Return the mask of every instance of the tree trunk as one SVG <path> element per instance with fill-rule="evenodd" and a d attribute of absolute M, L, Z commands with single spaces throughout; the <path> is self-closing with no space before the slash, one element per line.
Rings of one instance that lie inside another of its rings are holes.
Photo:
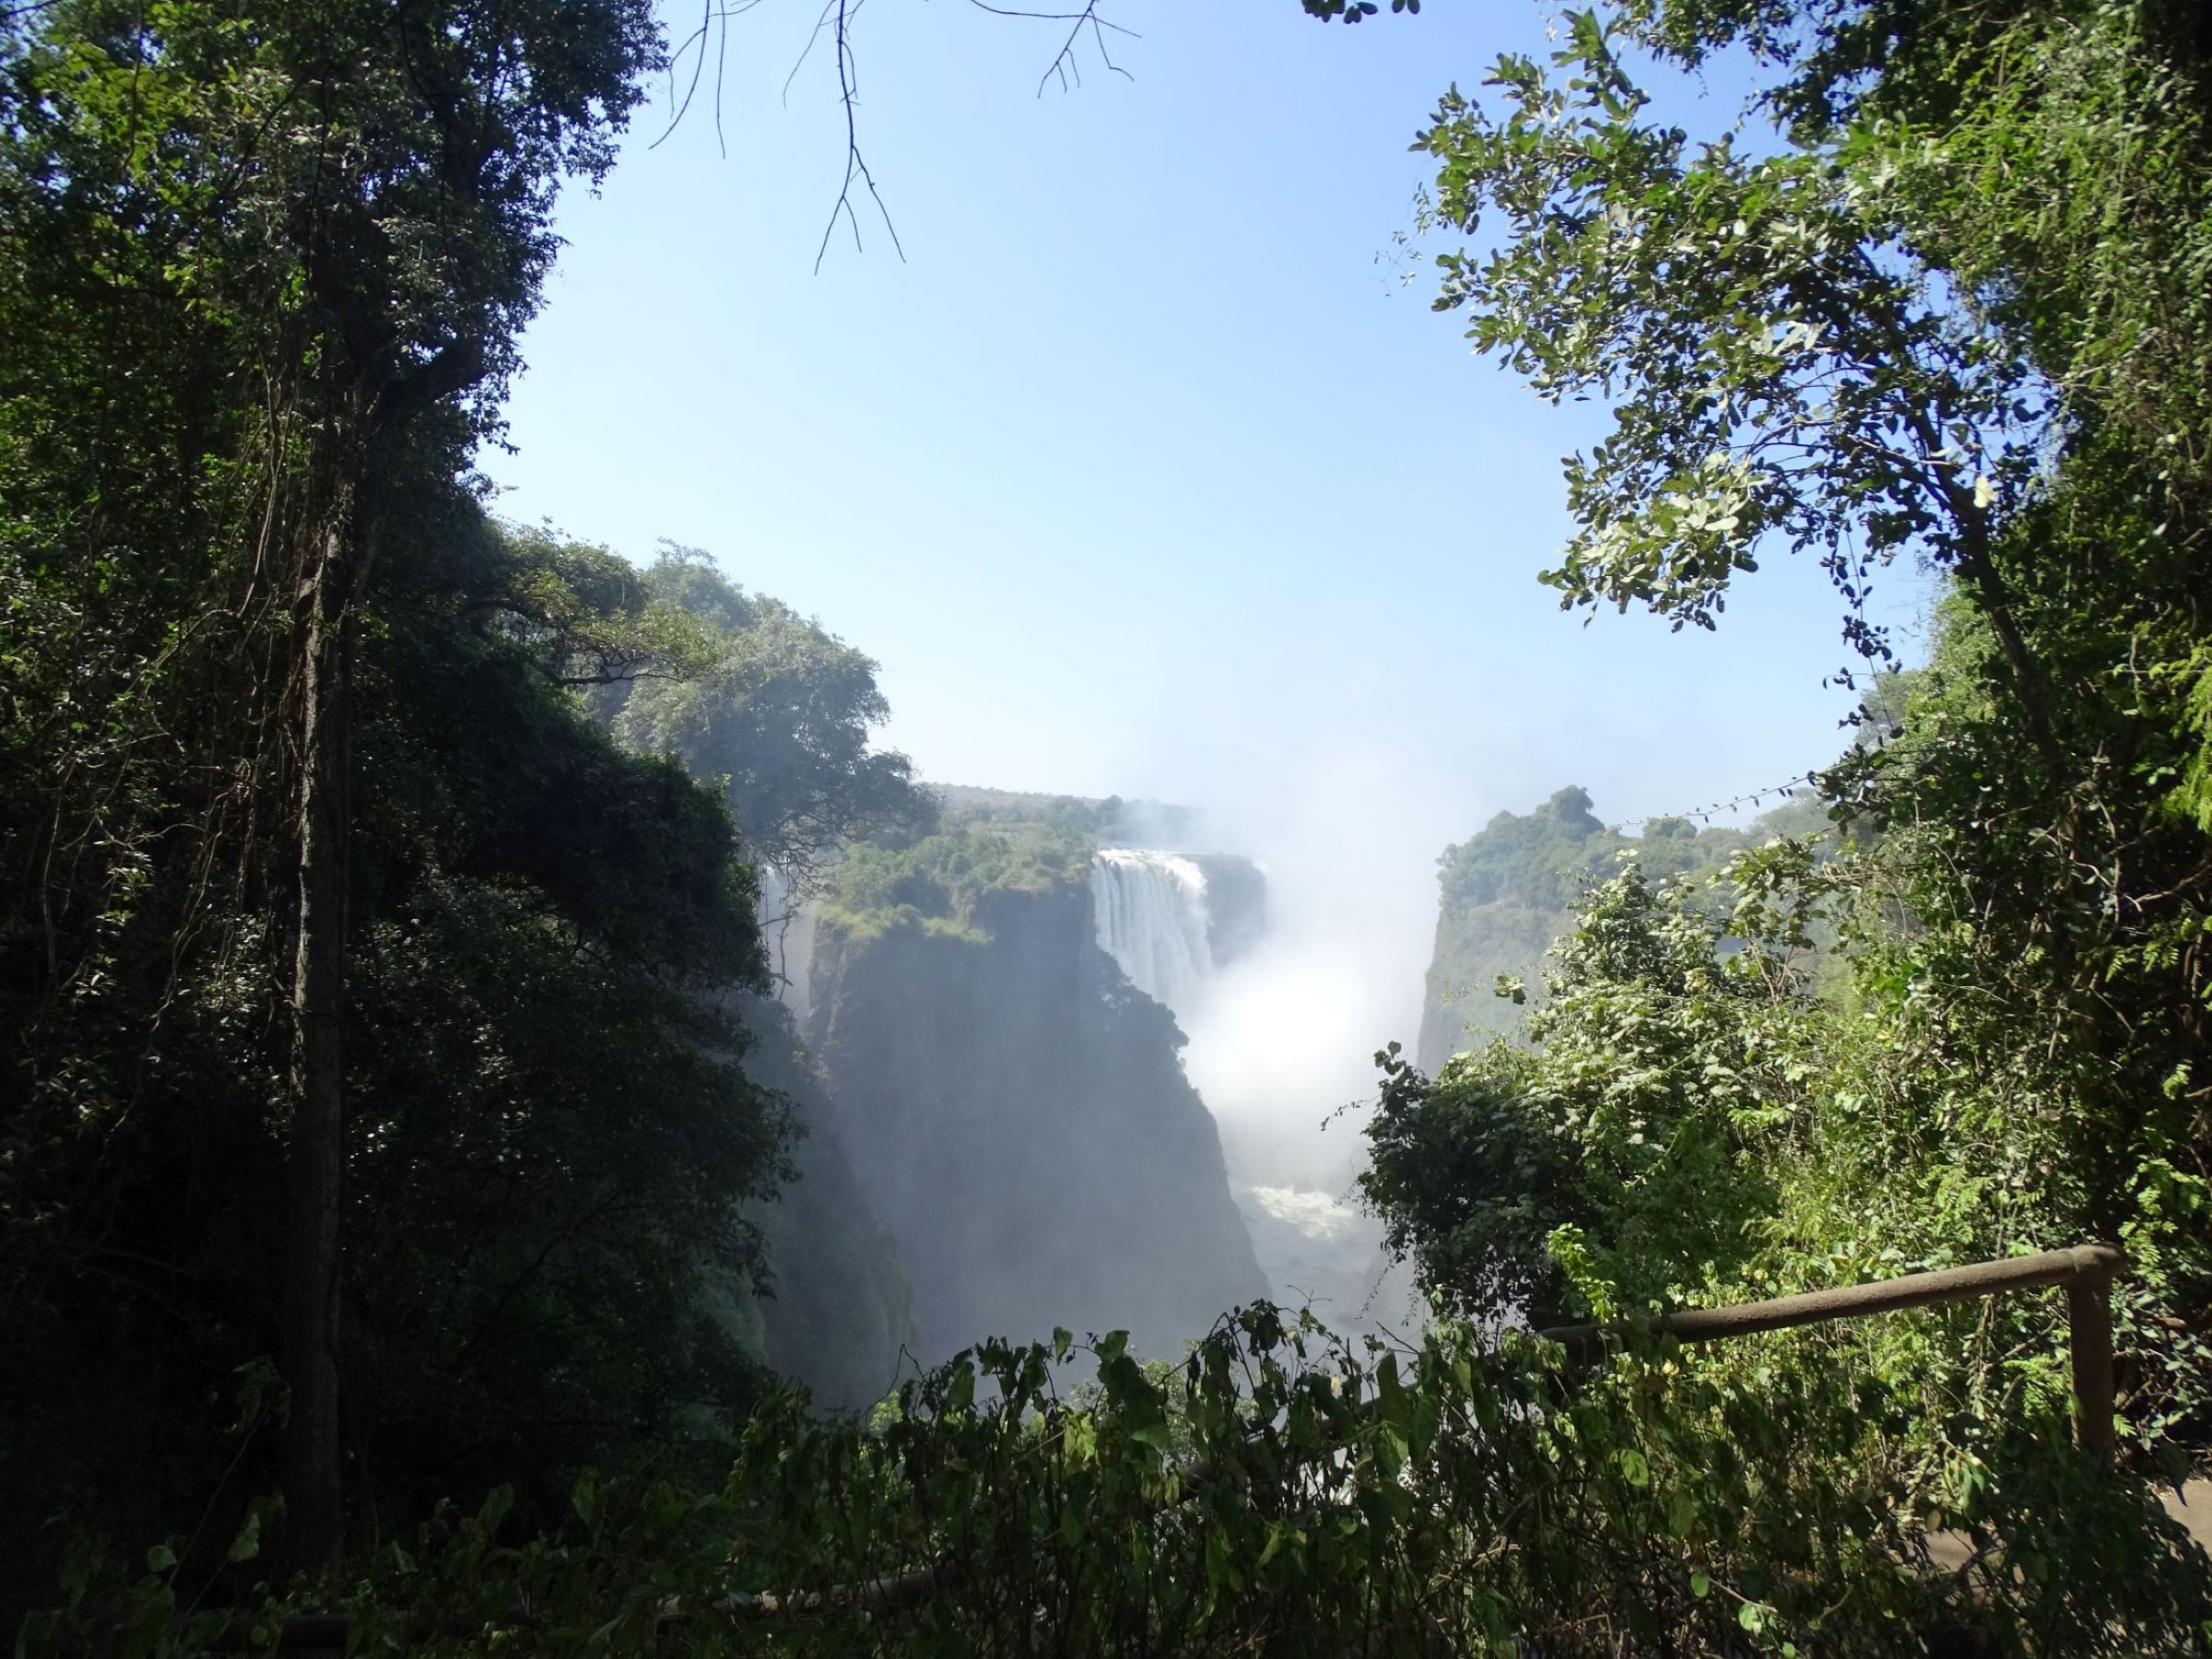
<path fill-rule="evenodd" d="M 470 337 L 449 346 L 407 375 L 387 381 L 347 406 L 338 464 L 307 546 L 296 599 L 301 678 L 293 827 L 298 851 L 297 929 L 291 993 L 293 1023 L 292 1112 L 288 1151 L 283 1357 L 290 1396 L 285 1493 L 287 1555 L 296 1571 L 326 1571 L 338 1564 L 344 1542 L 343 1462 L 339 1406 L 339 1347 L 345 1112 L 343 1055 L 352 672 L 356 602 L 366 585 L 394 450 L 415 414 L 475 384 L 486 369 L 482 342 Z"/>
<path fill-rule="evenodd" d="M 293 1099 L 287 1188 L 284 1368 L 290 1393 L 286 1495 L 288 1555 L 299 1571 L 323 1571 L 337 1565 L 343 1534 L 337 1355 L 344 1120 L 342 1036 L 347 866 L 351 600 L 363 559 L 365 491 L 358 485 L 343 488 L 315 542 L 315 566 L 307 582 L 295 830 L 298 842 L 297 935 L 291 999 L 294 1026 Z"/>

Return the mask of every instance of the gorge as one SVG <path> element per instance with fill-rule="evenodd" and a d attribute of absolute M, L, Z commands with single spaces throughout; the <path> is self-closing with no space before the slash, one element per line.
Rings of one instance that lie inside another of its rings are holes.
<path fill-rule="evenodd" d="M 865 1406 L 906 1362 L 930 1363 L 984 1335 L 1128 1328 L 1138 1352 L 1171 1359 L 1228 1308 L 1261 1296 L 1316 1310 L 1342 1328 L 1406 1313 L 1404 1276 L 1388 1273 L 1375 1224 L 1352 1204 L 1349 1136 L 1314 1157 L 1301 1130 L 1346 1103 L 1343 1085 L 1309 1074 L 1260 1103 L 1243 1099 L 1228 1151 L 1208 1082 L 1252 1072 L 1254 1043 L 1277 1047 L 1303 1019 L 1300 998 L 1335 996 L 1273 926 L 1269 871 L 1243 853 L 1129 843 L 1119 831 L 1194 839 L 1191 814 L 1105 802 L 947 790 L 937 832 L 907 845 L 858 845 L 825 891 L 770 929 L 782 963 L 790 1025 L 809 1078 L 801 1190 L 822 1171 L 822 1188 L 777 1218 L 779 1290 L 759 1306 L 759 1341 L 825 1405 Z M 849 1323 L 812 1312 L 833 1287 L 858 1302 Z"/>
<path fill-rule="evenodd" d="M 1098 904 L 1095 869 L 1120 867 L 1077 837 L 956 821 L 906 849 L 859 849 L 803 922 L 804 974 L 792 990 L 828 1104 L 818 1128 L 837 1138 L 868 1213 L 887 1229 L 912 1290 L 917 1359 L 930 1363 L 988 1334 L 1032 1339 L 1061 1324 L 1078 1332 L 1128 1329 L 1139 1351 L 1171 1358 L 1226 1309 L 1269 1294 L 1230 1190 L 1218 1135 L 1178 1059 L 1184 1040 L 1169 1007 L 1138 987 L 1100 942 L 1118 912 Z M 1186 994 L 1213 959 L 1202 912 L 1159 862 L 1123 861 L 1147 876 L 1119 912 L 1122 937 L 1147 974 L 1171 971 Z M 878 1356 L 887 1382 L 897 1353 Z M 771 1302 L 770 1330 L 784 1317 Z"/>
<path fill-rule="evenodd" d="M 760 1335 L 775 1366 L 806 1380 L 822 1404 L 865 1406 L 902 1362 L 936 1360 L 982 1335 L 1128 1328 L 1144 1354 L 1170 1358 L 1229 1306 L 1259 1295 L 1311 1307 L 1337 1329 L 1414 1328 L 1426 1315 L 1406 1265 L 1393 1265 L 1355 1192 L 1372 1072 L 1343 1057 L 1401 1037 L 1431 1076 L 1456 1053 L 1515 1033 L 1521 1007 L 1492 994 L 1500 975 L 1522 979 L 1540 1000 L 1547 953 L 1570 924 L 1578 892 L 1632 855 L 1653 877 L 1714 874 L 1739 849 L 1821 821 L 1809 806 L 1788 806 L 1743 829 L 1656 820 L 1633 836 L 1602 822 L 1586 791 L 1569 786 L 1524 814 L 1504 812 L 1441 855 L 1425 973 L 1377 959 L 1329 860 L 1292 856 L 1289 883 L 1252 856 L 1210 849 L 1197 813 L 1104 800 L 944 789 L 937 832 L 908 845 L 860 845 L 826 895 L 796 908 L 781 929 L 790 1030 L 812 1085 L 799 1095 L 812 1131 L 777 1228 L 784 1288 L 762 1306 Z M 1312 1131 L 1347 1107 L 1351 1119 L 1335 1139 Z M 1351 994 L 1365 981 L 1382 987 L 1373 1001 Z"/>

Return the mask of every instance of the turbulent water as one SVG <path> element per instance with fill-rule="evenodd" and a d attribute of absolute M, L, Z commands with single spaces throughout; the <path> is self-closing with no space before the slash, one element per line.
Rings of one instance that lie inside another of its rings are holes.
<path fill-rule="evenodd" d="M 1403 1335 L 1425 1324 L 1423 1306 L 1408 1266 L 1392 1262 L 1383 1247 L 1382 1224 L 1346 1197 L 1303 1186 L 1252 1184 L 1235 1190 L 1258 1259 L 1282 1304 L 1310 1307 L 1324 1322 L 1342 1334 L 1382 1328 Z"/>
<path fill-rule="evenodd" d="M 1206 873 L 1197 863 L 1181 854 L 1145 849 L 1100 848 L 1091 874 L 1098 941 L 1139 989 L 1182 1016 L 1191 1011 L 1214 964 L 1209 941 Z"/>

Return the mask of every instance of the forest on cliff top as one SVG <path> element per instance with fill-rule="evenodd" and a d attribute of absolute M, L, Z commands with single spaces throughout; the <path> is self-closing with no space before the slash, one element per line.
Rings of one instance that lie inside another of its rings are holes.
<path fill-rule="evenodd" d="M 1448 857 L 1446 907 L 1503 903 L 1513 881 L 1575 917 L 1515 1032 L 1454 1055 L 1383 1048 L 1363 1193 L 1432 1294 L 1435 1322 L 1394 1346 L 1259 1302 L 1227 1311 L 1180 1356 L 1132 1353 L 1125 1332 L 990 1333 L 864 1417 L 808 1412 L 747 1338 L 767 1281 L 760 1206 L 790 1182 L 798 1079 L 759 917 L 765 868 L 878 927 L 963 945 L 993 892 L 1066 883 L 1066 835 L 944 827 L 902 761 L 869 742 L 885 709 L 866 658 L 677 548 L 649 568 L 491 515 L 477 472 L 556 255 L 556 199 L 601 177 L 671 42 L 642 0 L 59 0 L 0 10 L 0 1018 L 9 1043 L 0 1113 L 0 1596 L 24 1652 L 150 1654 L 278 1644 L 428 1652 L 2183 1652 L 2212 1644 L 2212 1567 L 2155 1501 L 2212 1450 L 2212 24 L 2182 0 L 1621 0 L 1562 16 L 1551 55 L 1471 65 L 1418 129 L 1441 308 L 1546 400 L 1598 399 L 1611 430 L 1565 466 L 1572 538 L 1541 577 L 1570 612 L 1615 607 L 1708 629 L 1764 562 L 1809 559 L 1830 576 L 1875 728 L 1809 781 L 1824 822 L 1670 863 L 1653 827 L 1585 888 L 1562 861 Z M 2057 1301 L 2033 1294 L 1690 1350 L 1652 1335 L 1587 1373 L 1512 1324 L 1712 1305 L 2090 1241 L 2118 1246 L 2116 1454 L 2075 1446 Z M 1904 678 L 1865 590 L 1896 560 L 1925 567 L 1943 591 L 1930 659 Z M 1748 64 L 1753 103 L 1698 134 L 1653 118 L 1641 73 Z M 1314 18 L 1418 29 L 1414 1 L 1303 0 Z"/>

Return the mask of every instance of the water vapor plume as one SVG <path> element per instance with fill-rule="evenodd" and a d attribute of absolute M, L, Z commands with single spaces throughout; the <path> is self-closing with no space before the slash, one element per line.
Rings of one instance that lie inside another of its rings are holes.
<path fill-rule="evenodd" d="M 1358 1109 L 1324 1130 L 1323 1122 L 1347 1103 L 1366 1104 L 1375 1093 L 1374 1051 L 1393 1038 L 1410 1044 L 1419 1022 L 1422 989 L 1435 919 L 1434 863 L 1453 815 L 1410 757 L 1360 749 L 1313 759 L 1295 776 L 1266 779 L 1231 808 L 1208 817 L 1218 844 L 1252 853 L 1266 869 L 1269 912 L 1268 931 L 1253 952 L 1222 970 L 1187 1018 L 1186 1069 L 1219 1122 L 1232 1174 L 1245 1183 L 1345 1192 L 1361 1159 Z"/>

